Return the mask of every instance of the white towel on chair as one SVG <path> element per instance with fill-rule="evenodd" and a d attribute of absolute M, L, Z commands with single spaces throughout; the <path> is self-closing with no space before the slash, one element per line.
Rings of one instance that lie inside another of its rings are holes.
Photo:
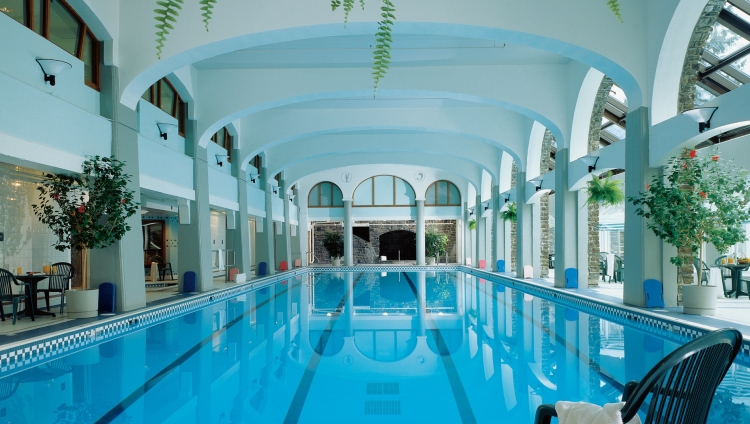
<path fill-rule="evenodd" d="M 621 410 L 625 404 L 624 402 L 616 403 L 611 403 L 600 406 L 584 402 L 570 402 L 560 401 L 555 404 L 555 409 L 558 415 L 558 420 L 559 424 L 623 424 L 621 416 Z M 640 418 L 636 415 L 628 424 L 641 424 Z"/>

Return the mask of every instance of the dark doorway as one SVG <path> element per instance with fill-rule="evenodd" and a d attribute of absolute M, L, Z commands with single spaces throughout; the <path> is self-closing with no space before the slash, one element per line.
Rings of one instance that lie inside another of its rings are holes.
<path fill-rule="evenodd" d="M 399 250 L 400 252 L 400 260 L 416 260 L 416 236 L 414 232 L 403 230 L 395 230 L 383 234 L 379 237 L 380 251 L 379 256 L 386 256 L 388 261 L 392 261 L 399 260 Z"/>

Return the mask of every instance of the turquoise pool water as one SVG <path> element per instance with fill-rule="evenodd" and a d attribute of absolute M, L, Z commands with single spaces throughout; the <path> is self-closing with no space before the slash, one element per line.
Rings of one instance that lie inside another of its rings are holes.
<path fill-rule="evenodd" d="M 618 400 L 624 382 L 642 377 L 657 361 L 677 347 L 676 343 L 459 272 L 343 272 L 305 274 L 279 283 L 14 374 L 0 376 L 0 423 L 143 423 L 317 423 L 337 421 L 363 423 L 531 423 L 537 405 L 562 400 L 582 400 L 601 404 Z M 715 398 L 710 423 L 748 422 L 750 397 L 750 373 L 742 365 L 733 365 Z"/>

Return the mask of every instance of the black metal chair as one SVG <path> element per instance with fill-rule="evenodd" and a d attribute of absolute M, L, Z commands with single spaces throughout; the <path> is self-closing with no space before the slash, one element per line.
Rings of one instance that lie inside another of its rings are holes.
<path fill-rule="evenodd" d="M 714 393 L 741 348 L 742 336 L 740 332 L 734 329 L 724 329 L 711 332 L 688 343 L 672 352 L 651 369 L 641 381 L 629 381 L 625 386 L 622 398 L 625 404 L 621 412 L 623 422 L 628 422 L 635 417 L 644 402 L 650 396 L 645 420 L 643 424 L 667 423 L 672 424 L 704 424 L 707 419 Z M 536 413 L 535 424 L 551 424 L 551 418 L 557 416 L 554 405 L 545 404 L 539 406 Z"/>
<path fill-rule="evenodd" d="M 60 313 L 63 313 L 65 297 L 65 292 L 71 282 L 74 275 L 74 268 L 70 263 L 61 262 L 51 265 L 55 271 L 48 279 L 49 284 L 47 289 L 37 289 L 37 292 L 44 292 L 47 311 L 50 311 L 50 292 L 61 293 L 60 306 Z"/>
<path fill-rule="evenodd" d="M 608 265 L 608 252 L 600 252 L 599 256 L 599 260 L 600 276 L 602 280 L 606 282 L 607 273 Z"/>
<path fill-rule="evenodd" d="M 161 267 L 160 265 L 160 280 L 164 282 L 167 273 L 171 274 L 170 275 L 170 279 L 174 281 L 174 273 L 170 262 L 167 262 L 165 266 Z"/>
<path fill-rule="evenodd" d="M 624 281 L 624 260 L 620 255 L 615 255 L 615 266 L 613 272 L 613 276 L 610 277 L 610 283 L 613 280 L 622 284 Z"/>
<path fill-rule="evenodd" d="M 4 269 L 0 269 L 0 317 L 2 321 L 5 321 L 5 313 L 1 303 L 7 301 L 12 301 L 12 324 L 15 325 L 17 318 L 19 302 L 28 298 L 26 293 L 30 293 L 30 285 L 27 283 L 23 283 L 19 284 L 14 275 L 10 272 Z M 14 293 L 13 290 L 16 286 L 24 286 L 25 288 L 23 294 Z M 32 321 L 35 321 L 34 311 L 32 307 L 30 312 Z"/>

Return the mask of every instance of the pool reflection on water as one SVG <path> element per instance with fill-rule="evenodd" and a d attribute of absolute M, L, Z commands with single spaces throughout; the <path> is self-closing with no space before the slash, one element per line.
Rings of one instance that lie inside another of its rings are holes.
<path fill-rule="evenodd" d="M 561 400 L 586 401 L 600 404 L 618 401 L 624 382 L 641 378 L 654 364 L 677 347 L 676 343 L 629 328 L 493 283 L 458 272 L 345 272 L 306 274 L 87 349 L 0 379 L 0 422 L 74 422 L 275 423 L 288 422 L 315 423 L 343 419 L 353 422 L 531 423 L 538 404 Z M 750 397 L 750 374 L 744 366 L 733 365 L 718 391 L 709 423 L 748 422 Z"/>

